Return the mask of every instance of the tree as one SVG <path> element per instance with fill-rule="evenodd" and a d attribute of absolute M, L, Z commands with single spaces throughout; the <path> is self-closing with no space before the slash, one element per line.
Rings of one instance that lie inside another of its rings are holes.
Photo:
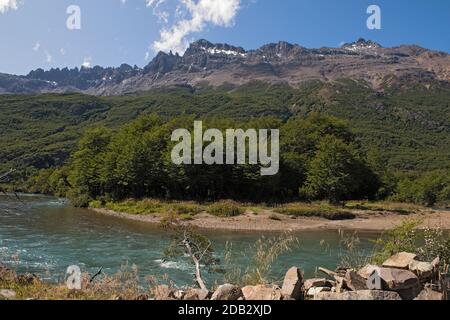
<path fill-rule="evenodd" d="M 194 265 L 195 271 L 195 280 L 201 290 L 209 291 L 202 276 L 202 268 L 205 267 L 211 272 L 219 264 L 219 259 L 214 257 L 214 252 L 211 241 L 206 237 L 198 233 L 194 228 L 183 223 L 178 219 L 172 215 L 168 215 L 170 216 L 162 222 L 162 227 L 167 230 L 172 234 L 172 240 L 170 245 L 165 251 L 165 256 L 169 258 L 179 258 L 187 256 L 189 257 Z"/>
<path fill-rule="evenodd" d="M 450 180 L 448 172 L 444 170 L 438 170 L 436 171 L 428 172 L 423 174 L 417 178 L 404 178 L 397 183 L 396 193 L 393 197 L 394 200 L 417 203 L 428 206 L 433 206 L 438 202 L 442 202 L 444 203 L 450 201 Z"/>
<path fill-rule="evenodd" d="M 88 131 L 80 141 L 78 151 L 72 155 L 71 171 L 68 178 L 69 183 L 73 188 L 67 193 L 73 196 L 72 199 L 81 206 L 86 206 L 89 199 L 94 199 L 98 196 L 104 194 L 104 181 L 102 181 L 102 170 L 104 169 L 105 153 L 111 138 L 111 133 L 109 129 L 103 127 L 99 127 Z M 84 201 L 77 201 L 76 197 L 77 198 Z"/>
<path fill-rule="evenodd" d="M 345 143 L 344 141 L 333 136 L 328 135 L 323 138 L 318 145 L 318 149 L 312 161 L 310 162 L 306 184 L 302 191 L 310 198 L 317 199 L 328 199 L 331 203 L 336 204 L 354 197 L 370 196 L 370 193 L 375 193 L 377 188 L 374 175 L 364 163 L 354 145 Z"/>
<path fill-rule="evenodd" d="M 319 143 L 324 136 L 331 136 L 340 139 L 346 143 L 352 142 L 355 138 L 344 121 L 338 119 L 330 116 L 317 113 L 312 113 L 306 118 L 293 118 L 281 127 L 281 187 L 286 195 L 295 197 L 299 195 L 299 191 L 305 184 L 308 170 L 307 166 L 313 159 L 317 151 Z"/>

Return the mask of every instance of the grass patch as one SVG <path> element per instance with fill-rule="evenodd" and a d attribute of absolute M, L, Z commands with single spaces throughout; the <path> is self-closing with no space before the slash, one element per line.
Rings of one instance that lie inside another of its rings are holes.
<path fill-rule="evenodd" d="M 274 210 L 275 212 L 292 216 L 297 217 L 318 217 L 323 218 L 329 220 L 350 220 L 356 218 L 356 215 L 352 213 L 339 208 L 334 207 L 323 203 L 316 204 L 302 203 L 293 203 L 280 206 Z"/>
<path fill-rule="evenodd" d="M 207 209 L 207 212 L 215 216 L 220 217 L 235 217 L 243 214 L 245 211 L 239 204 L 233 201 L 228 200 L 226 201 L 222 201 L 209 205 Z"/>
<path fill-rule="evenodd" d="M 353 210 L 373 211 L 380 212 L 390 212 L 397 213 L 403 215 L 408 215 L 416 213 L 425 208 L 415 204 L 384 201 L 376 202 L 371 202 L 351 201 L 346 204 L 346 208 Z"/>
<path fill-rule="evenodd" d="M 183 218 L 188 219 L 205 210 L 202 205 L 191 202 L 169 202 L 156 199 L 147 199 L 139 200 L 130 199 L 120 202 L 108 202 L 103 204 L 99 201 L 92 201 L 89 205 L 93 208 L 105 208 L 112 211 L 137 215 L 158 215 L 172 213 L 179 215 Z"/>
<path fill-rule="evenodd" d="M 150 286 L 144 287 L 139 283 L 139 279 L 136 267 L 122 266 L 121 270 L 113 275 L 100 275 L 94 282 L 90 282 L 90 276 L 86 273 L 82 275 L 82 289 L 78 291 L 69 290 L 64 283 L 47 283 L 40 281 L 35 281 L 25 284 L 14 281 L 12 282 L 0 279 L 0 288 L 6 288 L 12 290 L 17 294 L 14 300 L 25 300 L 29 299 L 36 300 L 140 300 L 147 299 L 151 295 Z"/>

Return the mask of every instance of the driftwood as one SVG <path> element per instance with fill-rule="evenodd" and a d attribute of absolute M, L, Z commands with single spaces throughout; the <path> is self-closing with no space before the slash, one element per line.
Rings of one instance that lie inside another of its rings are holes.
<path fill-rule="evenodd" d="M 102 267 L 91 277 L 89 282 L 92 283 L 96 278 L 97 277 L 102 274 L 103 267 Z"/>
<path fill-rule="evenodd" d="M 339 277 L 338 273 L 335 272 L 327 269 L 325 268 L 319 267 L 318 270 L 323 273 L 327 275 L 332 278 L 336 278 L 338 275 Z"/>

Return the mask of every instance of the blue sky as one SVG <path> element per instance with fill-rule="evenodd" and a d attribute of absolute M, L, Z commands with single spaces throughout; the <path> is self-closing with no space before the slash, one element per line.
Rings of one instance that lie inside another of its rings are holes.
<path fill-rule="evenodd" d="M 0 37 L 2 41 L 0 53 L 0 72 L 22 74 L 39 67 L 44 68 L 87 65 L 117 66 L 122 63 L 143 66 L 155 55 L 158 49 L 172 49 L 181 51 L 187 42 L 202 38 L 215 42 L 224 42 L 252 49 L 267 43 L 283 40 L 309 47 L 338 46 L 343 42 L 350 42 L 362 37 L 379 42 L 385 46 L 404 44 L 417 44 L 429 48 L 450 52 L 450 1 L 446 0 L 231 0 L 36 0 L 0 0 Z M 380 6 L 382 14 L 382 30 L 370 30 L 366 27 L 367 7 L 372 4 Z M 66 12 L 68 5 L 78 5 L 81 10 L 81 30 L 68 30 L 65 22 L 69 16 Z"/>

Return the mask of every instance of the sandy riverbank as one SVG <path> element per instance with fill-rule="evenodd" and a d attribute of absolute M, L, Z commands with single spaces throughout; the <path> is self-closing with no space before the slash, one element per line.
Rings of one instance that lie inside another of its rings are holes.
<path fill-rule="evenodd" d="M 423 219 L 422 229 L 431 226 L 435 227 L 439 226 L 444 229 L 450 230 L 450 210 L 424 210 L 414 214 L 406 215 L 390 212 L 359 211 L 357 210 L 352 211 L 357 217 L 352 220 L 346 220 L 332 221 L 321 218 L 300 217 L 296 218 L 266 210 L 255 215 L 253 212 L 247 212 L 241 216 L 229 218 L 220 218 L 204 213 L 198 214 L 191 220 L 184 222 L 202 229 L 219 230 L 248 231 L 291 231 L 314 230 L 334 230 L 339 229 L 367 231 L 375 231 L 379 232 L 400 225 L 405 219 L 414 218 L 418 218 Z M 161 218 L 155 215 L 136 215 L 111 211 L 106 209 L 90 209 L 96 212 L 110 216 L 148 223 L 157 224 L 161 221 Z M 276 215 L 277 219 L 273 219 Z"/>

